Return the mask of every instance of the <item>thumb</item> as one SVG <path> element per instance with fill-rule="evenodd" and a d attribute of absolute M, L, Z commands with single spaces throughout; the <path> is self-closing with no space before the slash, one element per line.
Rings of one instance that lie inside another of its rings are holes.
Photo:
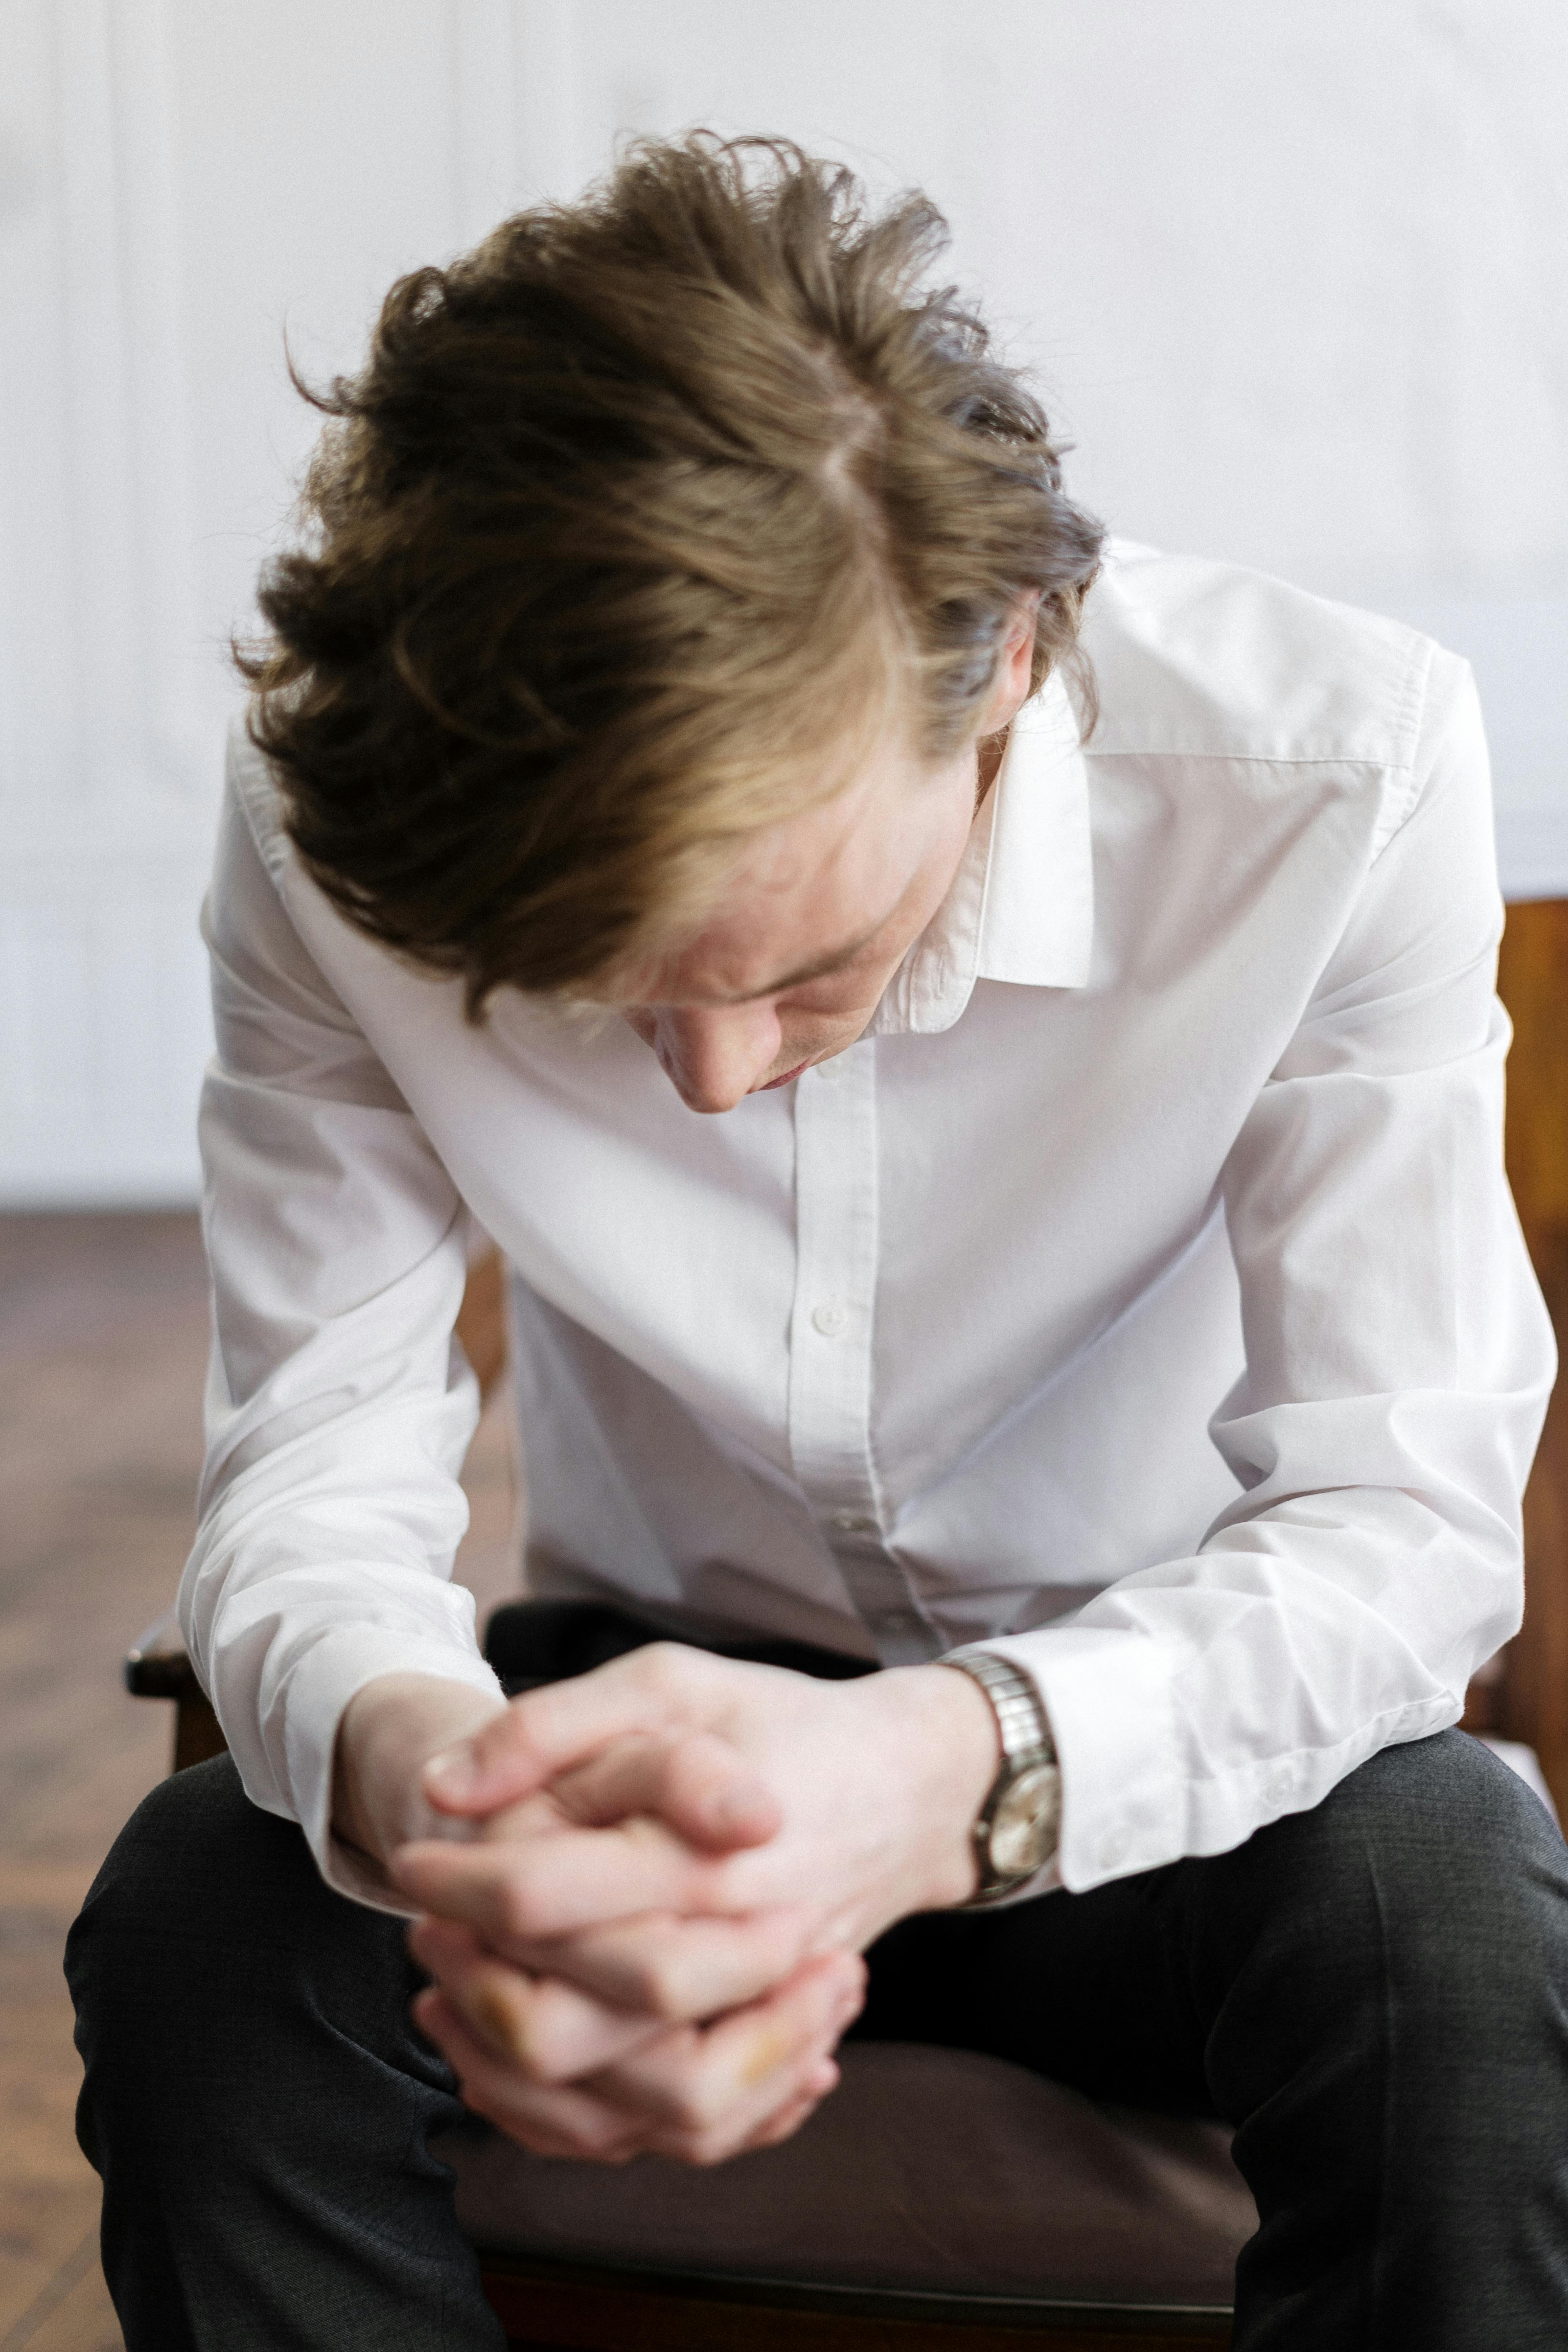
<path fill-rule="evenodd" d="M 427 1758 L 420 1771 L 420 1784 L 425 1800 L 438 1812 L 460 1815 L 490 1810 L 490 1805 L 480 1799 L 479 1792 L 491 1778 L 496 1759 L 479 1753 L 480 1742 L 476 1737 L 460 1740 Z M 523 1789 L 517 1790 L 518 1796 L 527 1792 Z"/>
<path fill-rule="evenodd" d="M 425 1761 L 420 1775 L 422 1792 L 437 1812 L 468 1816 L 489 1813 L 501 1806 L 518 1801 L 542 1787 L 559 1768 L 533 1738 L 531 1724 L 515 1701 L 472 1733 L 437 1751 Z"/>
<path fill-rule="evenodd" d="M 421 1770 L 421 1787 L 426 1800 L 437 1812 L 474 1817 L 521 1801 L 616 1739 L 667 1727 L 660 1717 L 668 1716 L 623 1659 L 587 1674 L 546 1685 L 516 1697 L 470 1735 L 432 1754 Z"/>

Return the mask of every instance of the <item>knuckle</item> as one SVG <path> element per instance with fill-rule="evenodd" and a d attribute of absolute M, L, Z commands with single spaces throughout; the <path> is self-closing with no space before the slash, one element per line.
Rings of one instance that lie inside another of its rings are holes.
<path fill-rule="evenodd" d="M 732 2151 L 733 2135 L 715 2127 L 678 2133 L 674 2152 L 679 2160 L 692 2168 L 710 2168 L 725 2160 Z"/>
<path fill-rule="evenodd" d="M 566 2136 L 576 2150 L 583 2158 L 600 2162 L 623 2161 L 631 2151 L 623 2122 L 617 2118 L 596 2126 L 581 2125 Z"/>
<path fill-rule="evenodd" d="M 512 1699 L 507 1727 L 507 1753 L 526 1769 L 544 1775 L 553 1769 L 563 1738 L 569 1735 L 574 1696 L 571 1681 L 547 1685 Z"/>
<path fill-rule="evenodd" d="M 680 2021 L 684 2015 L 684 1997 L 687 1988 L 687 1973 L 677 1955 L 668 1950 L 647 1955 L 637 1968 L 638 2005 L 652 2016 L 667 2022 Z"/>
<path fill-rule="evenodd" d="M 516 2064 L 526 2082 L 538 2088 L 546 2089 L 558 2087 L 569 2079 L 571 2069 L 563 2063 L 560 2054 L 549 2046 L 548 2040 L 531 2030 L 519 2037 Z"/>
<path fill-rule="evenodd" d="M 647 1645 L 636 1654 L 638 1675 L 657 1695 L 674 1695 L 690 1689 L 694 1682 L 701 1681 L 707 1661 L 704 1654 L 674 1641 L 662 1641 Z"/>
<path fill-rule="evenodd" d="M 528 2034 L 528 2073 L 531 2080 L 542 2088 L 564 2087 L 592 2069 L 594 2053 L 591 2047 L 585 2048 L 581 2035 L 559 2023 L 541 2026 Z"/>
<path fill-rule="evenodd" d="M 637 1654 L 637 1677 L 658 1694 L 668 1690 L 679 1675 L 679 1663 L 682 1654 L 679 1645 L 669 1642 L 659 1642 L 646 1645 Z"/>
<path fill-rule="evenodd" d="M 683 2073 L 654 2087 L 650 2086 L 649 2104 L 657 2106 L 659 2121 L 668 2132 L 683 2138 L 698 2136 L 711 2130 L 719 2119 L 719 2107 L 706 2082 L 700 2076 Z"/>
<path fill-rule="evenodd" d="M 676 2120 L 679 2127 L 690 2134 L 708 2135 L 722 2129 L 735 2094 L 731 2084 L 706 2072 L 700 2072 L 678 2086 Z"/>

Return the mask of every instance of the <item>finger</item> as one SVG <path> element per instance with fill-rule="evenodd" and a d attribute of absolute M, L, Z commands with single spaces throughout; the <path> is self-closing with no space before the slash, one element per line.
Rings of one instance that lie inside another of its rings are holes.
<path fill-rule="evenodd" d="M 709 1732 L 682 1730 L 668 1734 L 643 1735 L 617 1741 L 550 1783 L 552 1796 L 568 1816 L 586 1825 L 606 1825 L 639 1813 L 654 1815 L 698 1848 L 717 1852 L 761 1844 L 777 1832 L 782 1817 L 777 1800 L 730 1743 Z"/>
<path fill-rule="evenodd" d="M 649 2143 L 655 2149 L 694 2164 L 712 2164 L 735 2152 L 779 2109 L 811 2095 L 807 2088 L 863 2000 L 864 1967 L 854 1955 L 834 1954 L 809 1961 L 771 1996 L 706 2028 L 676 2029 L 584 2084 L 620 2110 L 651 2117 L 654 2126 Z"/>
<path fill-rule="evenodd" d="M 671 2023 L 704 2021 L 761 1998 L 794 1971 L 809 1948 L 820 1925 L 815 1914 L 799 1906 L 758 1911 L 734 1917 L 655 1913 L 611 1923 L 570 1936 L 515 1945 L 510 1957 L 529 1971 L 569 1981 L 616 2010 L 642 2013 Z"/>
<path fill-rule="evenodd" d="M 720 2027 L 670 2029 L 638 2057 L 663 2056 L 658 2095 L 651 2111 L 646 2084 L 612 2069 L 591 2084 L 537 2085 L 478 2039 L 438 1988 L 427 1990 L 413 2004 L 416 2021 L 454 2068 L 465 2103 L 521 2144 L 542 2154 L 616 2162 L 650 2148 L 691 2163 L 709 2165 L 735 2151 L 785 2108 L 808 2110 L 837 2074 L 826 2052 L 859 2002 L 864 1972 L 858 1960 L 838 1955 L 809 1964 L 782 1994 Z M 699 2074 L 712 2063 L 704 2046 L 721 2032 L 733 2044 L 721 2054 L 742 2080 L 742 2096 L 719 2114 L 676 2108 L 686 2119 L 671 2124 L 670 2079 L 684 2070 Z M 791 2078 L 775 2061 L 801 2025 L 816 2028 L 816 2042 L 803 2048 Z"/>
<path fill-rule="evenodd" d="M 826 2079 L 820 2074 L 813 2078 L 813 2084 L 803 2095 L 787 2104 L 754 2131 L 737 2153 L 748 2152 L 781 2144 L 795 2135 L 837 2085 L 839 2079 L 838 2068 L 826 2061 Z"/>
<path fill-rule="evenodd" d="M 577 2087 L 536 2084 L 476 2039 L 437 1987 L 417 1995 L 412 2008 L 416 2023 L 451 2066 L 466 2107 L 489 2120 L 520 2144 L 541 2155 L 619 2163 L 648 2146 L 649 2133 L 638 2118 Z"/>
<path fill-rule="evenodd" d="M 511 1842 L 501 1840 L 458 1844 L 437 1840 L 416 1842 L 395 1850 L 387 1863 L 389 1877 L 420 1909 L 468 1925 L 497 1954 L 510 1958 L 525 1942 L 557 1937 L 646 1912 L 734 1912 L 757 1906 L 737 1901 L 725 1882 L 726 1861 L 699 1855 L 661 1824 L 640 1817 L 611 1829 L 567 1831 Z"/>
<path fill-rule="evenodd" d="M 510 2062 L 536 2084 L 565 2083 L 616 2062 L 664 2030 L 661 2021 L 613 2009 L 560 1979 L 532 1976 L 489 1955 L 468 1929 L 428 1918 L 416 1924 L 407 1939 L 414 1955 L 431 1974 L 472 2036 L 494 2055 Z"/>
<path fill-rule="evenodd" d="M 475 1733 L 429 1759 L 421 1774 L 424 1794 L 437 1811 L 482 1815 L 529 1794 L 616 1739 L 697 1727 L 701 1706 L 712 1695 L 714 1659 L 679 1644 L 656 1643 L 595 1670 L 521 1696 Z"/>

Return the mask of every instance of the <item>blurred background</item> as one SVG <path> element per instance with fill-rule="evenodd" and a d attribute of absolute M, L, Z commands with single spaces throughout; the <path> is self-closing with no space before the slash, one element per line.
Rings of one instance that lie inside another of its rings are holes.
<path fill-rule="evenodd" d="M 1500 869 L 1513 900 L 1505 982 L 1520 1024 L 1509 1157 L 1538 1265 L 1568 1330 L 1568 12 L 1558 0 L 0 0 L 0 2352 L 113 2352 L 120 2340 L 96 2264 L 96 2184 L 70 2139 L 77 2071 L 58 1960 L 65 1928 L 115 1829 L 169 1762 L 169 1710 L 125 1696 L 119 1664 L 136 1632 L 170 1601 L 190 1533 L 206 1325 L 193 1114 L 209 1034 L 198 921 L 234 689 L 226 646 L 250 625 L 257 568 L 282 536 L 314 421 L 287 383 L 284 335 L 308 376 L 353 367 L 391 278 L 462 249 L 518 205 L 575 193 L 610 162 L 617 137 L 695 126 L 787 132 L 887 188 L 922 184 L 952 223 L 952 275 L 983 292 L 1005 350 L 1036 368 L 1079 497 L 1125 536 L 1239 560 L 1426 626 L 1475 662 L 1494 744 Z M 1528 1743 L 1568 1801 L 1568 1420 L 1558 1406 L 1530 1506 L 1532 1636 L 1466 1719 Z M 505 1410 L 488 1413 L 467 1470 L 475 1518 L 458 1571 L 487 1601 L 513 1577 Z"/>
<path fill-rule="evenodd" d="M 189 1201 L 197 1181 L 191 1117 L 207 1034 L 196 919 L 233 688 L 224 647 L 247 619 L 257 565 L 279 536 L 313 424 L 284 377 L 284 331 L 308 373 L 352 366 L 391 278 L 460 249 L 521 202 L 571 194 L 606 165 L 617 135 L 693 125 L 784 131 L 887 185 L 923 184 L 952 219 L 953 275 L 982 289 L 1009 351 L 1032 363 L 1069 439 L 1074 488 L 1123 535 L 1237 559 L 1426 625 L 1476 662 L 1493 733 L 1504 878 L 1515 896 L 1568 888 L 1568 11 L 1548 0 L 1046 0 L 983 10 L 963 0 L 3 0 L 0 39 L 0 1203 L 103 1205 Z"/>

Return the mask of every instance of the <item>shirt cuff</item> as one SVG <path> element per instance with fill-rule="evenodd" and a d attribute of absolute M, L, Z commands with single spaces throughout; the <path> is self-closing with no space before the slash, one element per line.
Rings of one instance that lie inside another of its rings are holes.
<path fill-rule="evenodd" d="M 1165 1864 L 1184 1853 L 1184 1813 L 1169 1655 L 1148 1635 L 1130 1629 L 1068 1626 L 990 1640 L 974 1645 L 1006 1660 L 1032 1681 L 1047 1716 L 1061 1775 L 1062 1808 L 1060 1842 L 1053 1862 L 1013 1898 L 1021 1900 L 1059 1885 L 1075 1892 Z"/>
<path fill-rule="evenodd" d="M 422 1641 L 405 1631 L 363 1624 L 334 1630 L 312 1643 L 289 1674 L 283 1697 L 288 1784 L 298 1819 L 324 1880 L 334 1890 L 369 1906 L 408 1917 L 417 1910 L 390 1887 L 375 1862 L 334 1836 L 331 1818 L 336 1736 L 342 1714 L 357 1692 L 377 1677 L 393 1673 L 413 1673 L 460 1683 L 500 1699 L 505 1696 L 493 1670 L 476 1651 Z M 432 1818 L 432 1834 L 452 1834 L 452 1825 Z"/>

